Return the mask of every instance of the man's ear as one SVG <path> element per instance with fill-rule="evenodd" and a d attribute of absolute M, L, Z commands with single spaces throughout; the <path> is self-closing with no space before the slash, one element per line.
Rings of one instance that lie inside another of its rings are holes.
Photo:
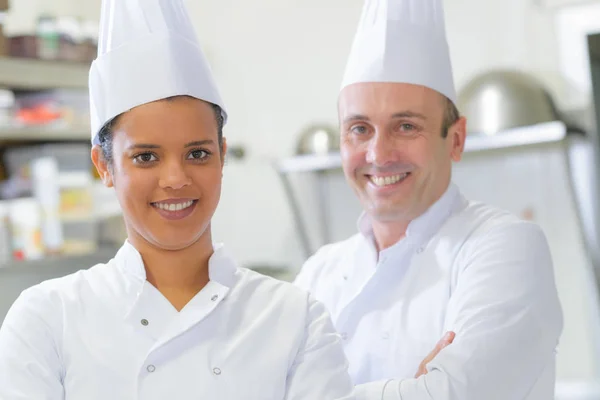
<path fill-rule="evenodd" d="M 104 156 L 102 149 L 99 145 L 94 145 L 91 151 L 91 158 L 94 165 L 103 183 L 107 187 L 113 187 L 113 178 L 109 167 L 110 167 Z"/>
<path fill-rule="evenodd" d="M 467 122 L 464 116 L 458 119 L 448 130 L 448 139 L 451 147 L 450 150 L 451 159 L 456 162 L 461 160 L 464 149 L 466 138 L 466 124 Z"/>

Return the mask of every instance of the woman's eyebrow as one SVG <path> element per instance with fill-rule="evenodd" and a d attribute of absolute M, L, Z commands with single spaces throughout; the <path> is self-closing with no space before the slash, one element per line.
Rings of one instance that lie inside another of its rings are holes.
<path fill-rule="evenodd" d="M 211 139 L 207 139 L 207 140 L 196 141 L 188 143 L 183 147 L 189 147 L 200 146 L 209 144 L 213 144 L 215 142 Z"/>
<path fill-rule="evenodd" d="M 129 150 L 138 149 L 156 149 L 161 147 L 159 145 L 151 144 L 145 144 L 141 143 L 143 144 L 134 144 L 130 145 L 127 149 Z"/>

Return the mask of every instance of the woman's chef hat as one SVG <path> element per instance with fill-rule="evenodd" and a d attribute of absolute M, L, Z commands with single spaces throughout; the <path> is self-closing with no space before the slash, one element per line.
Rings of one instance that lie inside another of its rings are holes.
<path fill-rule="evenodd" d="M 442 0 L 366 0 L 351 51 L 343 80 L 342 89 L 351 84 L 362 82 L 382 82 L 407 83 L 425 86 L 437 91 L 455 102 L 456 98 L 448 46 L 446 38 Z"/>
<path fill-rule="evenodd" d="M 224 120 L 227 121 L 227 114 L 210 68 L 197 40 L 192 24 L 182 0 L 103 0 L 102 5 L 98 54 L 90 69 L 89 80 L 92 144 L 98 144 L 98 133 L 105 124 L 118 115 L 139 105 L 177 95 L 187 95 L 221 106 Z"/>

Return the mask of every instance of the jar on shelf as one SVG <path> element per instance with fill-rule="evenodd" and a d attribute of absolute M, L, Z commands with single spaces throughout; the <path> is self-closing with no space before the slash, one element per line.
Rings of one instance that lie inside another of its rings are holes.
<path fill-rule="evenodd" d="M 56 18 L 49 15 L 43 15 L 39 17 L 37 25 L 38 57 L 42 59 L 53 60 L 58 59 L 59 54 L 60 36 L 57 24 Z"/>
<path fill-rule="evenodd" d="M 40 207 L 37 201 L 33 198 L 27 198 L 13 199 L 9 205 L 9 212 L 10 226 L 12 237 L 13 258 L 16 260 L 32 260 L 44 258 L 44 250 L 42 236 L 42 217 Z"/>

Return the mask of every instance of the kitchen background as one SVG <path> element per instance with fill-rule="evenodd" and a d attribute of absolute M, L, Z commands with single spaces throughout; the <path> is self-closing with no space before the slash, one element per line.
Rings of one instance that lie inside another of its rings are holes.
<path fill-rule="evenodd" d="M 600 148 L 595 121 L 600 103 L 600 0 L 445 0 L 446 23 L 461 111 L 468 117 L 470 133 L 465 158 L 455 169 L 455 181 L 469 198 L 493 203 L 539 223 L 549 237 L 566 324 L 558 357 L 557 399 L 600 399 L 600 267 L 597 152 Z M 231 117 L 225 131 L 230 147 L 221 202 L 213 223 L 215 240 L 224 241 L 242 265 L 290 280 L 309 254 L 328 241 L 340 240 L 354 233 L 360 207 L 340 173 L 336 139 L 336 101 L 341 78 L 363 0 L 189 0 L 189 7 L 201 42 L 211 64 Z M 109 259 L 125 238 L 117 204 L 111 192 L 97 183 L 89 158 L 87 75 L 90 61 L 94 58 L 101 0 L 0 0 L 1 19 L 0 53 L 0 319 L 20 291 L 28 285 Z"/>

